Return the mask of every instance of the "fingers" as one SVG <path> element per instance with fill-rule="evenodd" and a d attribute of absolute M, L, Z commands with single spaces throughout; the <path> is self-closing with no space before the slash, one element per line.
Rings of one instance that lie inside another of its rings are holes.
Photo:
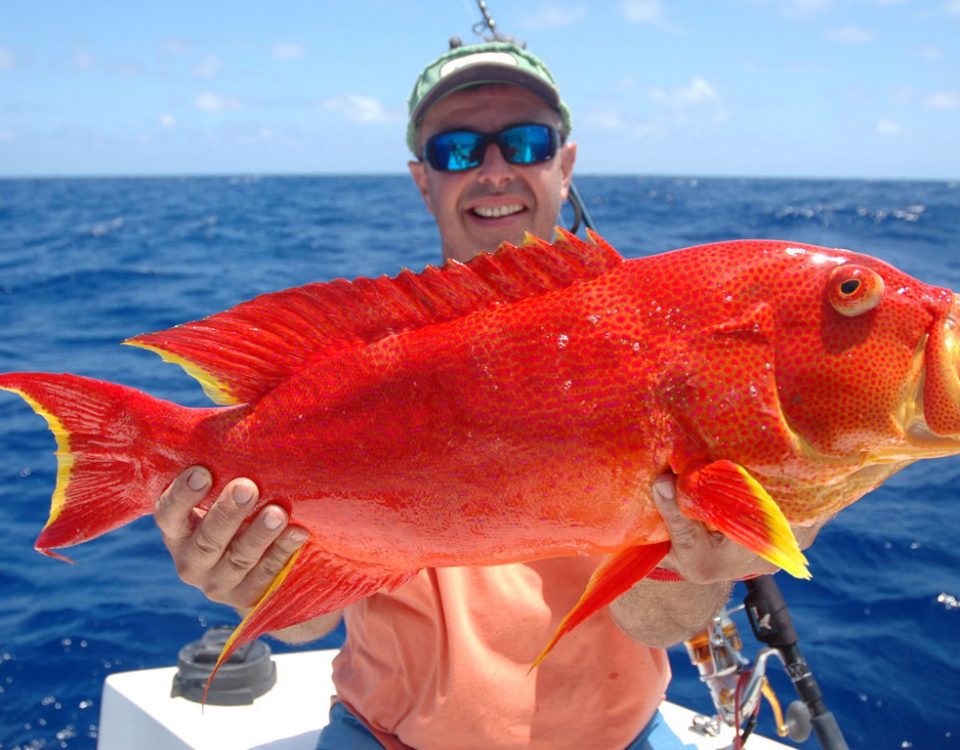
<path fill-rule="evenodd" d="M 176 543 L 192 536 L 195 524 L 194 508 L 205 496 L 212 482 L 211 474 L 202 467 L 192 467 L 182 473 L 162 494 L 155 505 L 153 516 L 169 548 L 171 542 Z"/>
<path fill-rule="evenodd" d="M 156 503 L 155 518 L 182 580 L 200 589 L 211 600 L 242 608 L 254 605 L 295 551 L 307 538 L 306 532 L 297 528 L 287 528 L 289 518 L 282 508 L 269 505 L 261 509 L 250 523 L 246 523 L 259 498 L 258 487 L 248 479 L 238 478 L 228 483 L 203 517 L 194 508 L 206 496 L 213 481 L 209 472 L 201 467 L 194 467 L 182 473 Z"/>
<path fill-rule="evenodd" d="M 715 532 L 709 532 L 703 524 L 684 515 L 678 502 L 675 478 L 671 475 L 664 475 L 653 481 L 653 499 L 670 533 L 672 546 L 662 565 L 676 571 L 689 581 L 704 584 L 735 580 L 751 576 L 776 572 L 776 567 L 720 534 Z"/>
<path fill-rule="evenodd" d="M 707 533 L 703 524 L 688 518 L 683 514 L 677 501 L 676 479 L 671 475 L 663 475 L 654 480 L 652 488 L 654 501 L 660 513 L 670 532 L 672 545 L 675 551 L 695 549 L 704 543 L 707 537 Z"/>
<path fill-rule="evenodd" d="M 308 534 L 302 529 L 291 527 L 278 536 L 275 541 L 266 548 L 255 564 L 248 569 L 246 574 L 237 584 L 233 590 L 231 598 L 235 606 L 243 608 L 252 606 L 256 603 L 300 546 L 306 541 Z"/>

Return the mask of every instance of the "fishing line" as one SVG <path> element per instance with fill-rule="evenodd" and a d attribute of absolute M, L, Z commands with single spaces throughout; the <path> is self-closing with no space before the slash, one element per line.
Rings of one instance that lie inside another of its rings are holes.
<path fill-rule="evenodd" d="M 483 18 L 472 26 L 472 32 L 486 42 L 500 41 L 513 43 L 526 50 L 526 42 L 519 40 L 512 36 L 501 33 L 497 28 L 496 21 L 490 14 L 487 3 L 483 0 L 476 0 L 477 6 Z M 595 230 L 595 226 L 575 185 L 571 178 L 567 199 L 574 212 L 573 221 L 569 231 L 576 233 L 582 224 L 586 229 Z M 463 44 L 459 38 L 455 36 L 450 38 L 450 47 L 454 48 Z"/>

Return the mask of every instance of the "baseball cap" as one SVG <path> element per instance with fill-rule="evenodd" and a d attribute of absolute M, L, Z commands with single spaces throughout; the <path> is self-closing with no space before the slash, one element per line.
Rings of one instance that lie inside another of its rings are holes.
<path fill-rule="evenodd" d="M 541 59 L 514 43 L 502 41 L 495 41 L 478 44 L 453 47 L 427 66 L 419 76 L 408 100 L 409 121 L 407 131 L 407 143 L 411 151 L 416 154 L 416 131 L 429 108 L 446 96 L 469 87 L 485 84 L 510 84 L 526 88 L 539 96 L 560 114 L 562 123 L 561 132 L 565 137 L 571 130 L 571 113 L 561 98 L 557 84 L 547 67 Z"/>

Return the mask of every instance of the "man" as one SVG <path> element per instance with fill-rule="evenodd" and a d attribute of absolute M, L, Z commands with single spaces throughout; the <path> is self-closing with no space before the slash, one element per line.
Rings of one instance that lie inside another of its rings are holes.
<path fill-rule="evenodd" d="M 412 747 L 421 748 L 681 748 L 656 711 L 670 678 L 664 648 L 699 630 L 728 597 L 732 579 L 771 570 L 769 565 L 682 516 L 675 501 L 673 479 L 665 476 L 654 485 L 655 499 L 669 527 L 674 547 L 662 566 L 675 572 L 671 580 L 646 580 L 569 634 L 531 675 L 526 671 L 561 619 L 574 604 L 599 560 L 595 558 L 566 558 L 503 566 L 425 570 L 394 593 L 378 593 L 349 607 L 277 634 L 289 641 L 302 642 L 324 635 L 345 616 L 348 638 L 334 666 L 338 697 L 320 748 Z M 495 42 L 451 49 L 423 71 L 411 96 L 408 144 L 418 160 L 409 162 L 410 172 L 439 229 L 444 259 L 466 260 L 505 241 L 520 242 L 525 231 L 549 238 L 568 192 L 577 150 L 569 140 L 570 115 L 548 70 L 538 58 L 511 44 Z M 230 482 L 202 521 L 191 511 L 210 487 L 210 473 L 198 466 L 185 472 L 158 500 L 155 517 L 182 577 L 213 599 L 247 611 L 305 537 L 278 507 L 267 506 L 244 532 L 237 532 L 257 497 L 257 488 L 246 478 Z"/>

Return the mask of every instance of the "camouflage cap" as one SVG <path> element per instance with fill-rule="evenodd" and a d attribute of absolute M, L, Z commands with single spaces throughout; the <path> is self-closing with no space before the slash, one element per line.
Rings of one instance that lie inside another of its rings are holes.
<path fill-rule="evenodd" d="M 512 42 L 495 41 L 451 48 L 426 67 L 418 78 L 408 101 L 409 118 L 407 132 L 407 143 L 411 151 L 417 155 L 416 136 L 418 127 L 429 108 L 446 96 L 469 87 L 486 84 L 505 84 L 521 86 L 538 95 L 561 115 L 561 135 L 568 135 L 572 126 L 570 110 L 560 97 L 558 86 L 545 64 L 536 56 Z"/>

